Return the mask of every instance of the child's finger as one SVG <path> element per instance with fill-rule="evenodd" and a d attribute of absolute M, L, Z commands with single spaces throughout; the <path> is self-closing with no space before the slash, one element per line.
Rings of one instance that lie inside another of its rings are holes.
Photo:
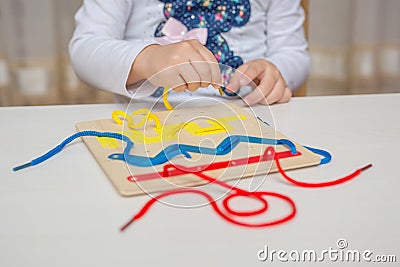
<path fill-rule="evenodd" d="M 211 74 L 211 78 L 210 82 L 215 88 L 219 88 L 222 84 L 222 80 L 220 68 L 218 64 L 218 62 L 212 52 L 207 49 L 207 48 L 203 46 L 203 49 L 200 49 L 199 52 L 204 59 L 208 62 Z"/>
<path fill-rule="evenodd" d="M 276 100 L 268 100 L 268 98 L 264 98 L 263 100 L 259 102 L 259 104 L 266 105 L 271 105 L 277 103 L 288 103 L 292 96 L 292 93 L 290 89 L 286 87 L 283 91 L 282 95 L 279 100 L 275 101 Z"/>
<path fill-rule="evenodd" d="M 266 70 L 266 69 L 265 65 L 253 63 L 255 64 L 250 64 L 240 77 L 239 82 L 240 82 L 240 86 L 242 86 L 250 84 L 254 79 L 259 78 L 260 80 L 263 79 L 263 75 Z"/>
<path fill-rule="evenodd" d="M 197 40 L 191 40 L 189 41 L 194 51 L 189 55 L 190 59 L 189 61 L 197 72 L 200 78 L 201 87 L 207 87 L 212 83 L 213 79 L 212 68 L 211 63 L 217 63 L 216 59 L 208 49 Z"/>
<path fill-rule="evenodd" d="M 243 101 L 246 105 L 251 106 L 258 103 L 264 99 L 267 92 L 266 93 L 266 89 L 262 88 L 261 87 L 261 83 L 259 86 L 255 88 L 252 92 L 243 98 Z"/>
<path fill-rule="evenodd" d="M 290 98 L 291 100 L 292 94 L 292 90 L 290 88 L 287 87 L 286 86 L 285 91 L 281 99 L 276 102 L 279 103 L 285 103 L 289 102 Z"/>
<path fill-rule="evenodd" d="M 244 74 L 247 70 L 250 64 L 246 63 L 237 68 L 234 74 L 229 82 L 226 87 L 227 91 L 233 92 L 237 92 L 241 86 L 240 81 Z"/>
<path fill-rule="evenodd" d="M 172 76 L 175 77 L 171 80 L 170 81 L 169 87 L 171 87 L 174 91 L 178 92 L 182 92 L 186 90 L 187 89 L 187 85 L 185 80 L 183 78 L 179 73 L 176 73 Z"/>
<path fill-rule="evenodd" d="M 282 98 L 285 92 L 286 86 L 286 85 L 283 79 L 281 77 L 275 84 L 272 90 L 266 95 L 265 99 L 267 103 L 268 104 L 270 105 L 275 103 Z"/>
<path fill-rule="evenodd" d="M 184 81 L 185 81 L 187 89 L 191 91 L 194 91 L 201 87 L 201 79 L 199 75 L 192 65 L 188 63 L 184 64 L 182 64 L 179 69 L 179 72 Z"/>
<path fill-rule="evenodd" d="M 246 104 L 250 106 L 255 104 L 263 100 L 271 91 L 279 79 L 279 75 L 278 77 L 271 75 L 265 75 L 257 88 L 243 99 Z"/>
<path fill-rule="evenodd" d="M 191 64 L 199 76 L 200 80 L 200 87 L 206 88 L 207 87 L 212 83 L 212 76 L 211 69 L 209 63 L 204 60 L 206 59 L 204 59 L 200 61 L 194 61 L 196 62 L 191 61 Z"/>
<path fill-rule="evenodd" d="M 221 87 L 223 85 L 221 71 L 218 63 L 210 63 L 212 78 L 212 86 L 217 89 Z"/>

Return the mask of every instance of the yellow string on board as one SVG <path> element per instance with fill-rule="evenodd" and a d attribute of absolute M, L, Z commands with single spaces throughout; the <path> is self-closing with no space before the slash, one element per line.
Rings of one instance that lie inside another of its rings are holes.
<path fill-rule="evenodd" d="M 230 132 L 234 130 L 234 126 L 230 122 L 239 121 L 243 121 L 247 119 L 247 117 L 243 115 L 234 115 L 210 119 L 206 119 L 210 126 L 200 126 L 196 121 L 177 123 L 173 124 L 161 125 L 160 119 L 156 114 L 152 113 L 147 109 L 138 109 L 131 114 L 127 114 L 121 110 L 117 110 L 112 113 L 112 118 L 117 124 L 122 125 L 124 120 L 128 123 L 129 130 L 124 130 L 122 133 L 129 137 L 134 143 L 147 144 L 156 143 L 168 140 L 177 140 L 177 134 L 181 129 L 194 136 L 201 136 L 217 134 L 225 132 Z M 116 148 L 120 146 L 119 141 L 105 137 L 96 138 L 103 148 Z M 154 132 L 151 131 L 145 134 L 144 131 L 137 129 L 143 126 L 146 120 L 153 120 L 155 124 Z M 135 124 L 132 116 L 137 116 L 139 115 L 144 115 L 139 122 Z"/>
<path fill-rule="evenodd" d="M 135 125 L 129 128 L 136 129 L 141 128 L 146 122 L 146 121 L 150 120 L 154 121 L 156 126 L 155 127 L 156 129 L 160 129 L 161 127 L 161 122 L 158 116 L 151 112 L 149 109 L 143 108 L 144 109 L 139 109 L 135 111 L 131 114 L 131 116 L 140 115 L 144 115 L 140 121 Z"/>
<path fill-rule="evenodd" d="M 222 87 L 219 87 L 218 89 L 221 97 L 222 95 L 223 97 L 224 93 Z"/>
<path fill-rule="evenodd" d="M 168 93 L 170 88 L 167 86 L 164 87 L 163 98 L 163 102 L 165 107 L 169 110 L 173 110 L 175 108 L 169 103 L 168 98 Z"/>
<path fill-rule="evenodd" d="M 131 125 L 133 125 L 133 119 L 129 115 L 124 112 L 120 110 L 115 110 L 112 114 L 112 118 L 118 125 L 122 125 L 123 124 L 123 120 L 126 120 L 128 124 L 128 126 Z"/>
<path fill-rule="evenodd" d="M 207 119 L 207 122 L 212 126 L 204 127 L 200 126 L 200 125 L 193 121 L 176 124 L 168 134 L 169 137 L 173 137 L 181 130 L 185 130 L 193 136 L 209 135 L 233 131 L 234 127 L 229 123 L 236 121 L 243 121 L 247 119 L 247 117 L 243 115 L 233 115 L 229 116 L 211 119 Z"/>
<path fill-rule="evenodd" d="M 112 118 L 117 124 L 121 125 L 123 124 L 123 120 L 127 121 L 128 125 L 129 128 L 133 129 L 137 129 L 142 127 L 146 122 L 150 120 L 154 121 L 156 126 L 154 127 L 157 129 L 161 129 L 161 122 L 158 116 L 151 112 L 149 109 L 143 108 L 144 109 L 139 109 L 135 111 L 130 115 L 129 115 L 124 112 L 120 110 L 115 110 L 112 114 Z M 136 116 L 138 115 L 144 115 L 141 120 L 137 123 L 135 124 L 133 119 L 132 116 Z"/>

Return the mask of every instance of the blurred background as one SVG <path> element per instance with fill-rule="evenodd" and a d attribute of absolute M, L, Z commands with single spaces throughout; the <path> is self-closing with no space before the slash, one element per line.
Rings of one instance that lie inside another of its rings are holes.
<path fill-rule="evenodd" d="M 310 52 L 312 60 L 312 71 L 306 86 L 306 95 L 322 95 L 388 93 L 400 92 L 400 0 L 309 0 L 306 7 L 308 19 L 307 28 Z M 74 28 L 74 15 L 83 0 L 0 0 L 0 106 L 93 103 L 112 103 L 114 99 L 111 94 L 91 88 L 80 82 L 72 70 L 68 55 L 68 43 Z"/>

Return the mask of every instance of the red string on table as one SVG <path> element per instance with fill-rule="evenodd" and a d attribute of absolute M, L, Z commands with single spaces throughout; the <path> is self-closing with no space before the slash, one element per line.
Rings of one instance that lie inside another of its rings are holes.
<path fill-rule="evenodd" d="M 132 217 L 126 224 L 122 226 L 120 230 L 123 231 L 134 222 L 138 220 L 146 214 L 152 205 L 161 199 L 171 195 L 190 193 L 201 195 L 207 199 L 215 212 L 225 220 L 236 225 L 254 228 L 264 227 L 276 225 L 289 221 L 296 215 L 296 206 L 294 201 L 289 197 L 279 193 L 263 191 L 259 191 L 251 192 L 231 185 L 204 174 L 206 170 L 216 169 L 216 166 L 225 166 L 226 164 L 217 163 L 209 164 L 207 168 L 199 170 L 197 167 L 186 167 L 169 164 L 164 166 L 164 172 L 156 173 L 165 177 L 169 177 L 172 172 L 175 176 L 187 174 L 192 174 L 208 182 L 214 183 L 231 191 L 222 200 L 223 211 L 217 204 L 211 195 L 201 190 L 193 188 L 189 189 L 180 189 L 164 192 L 150 199 L 137 214 Z M 280 158 L 273 147 L 269 146 L 265 151 L 263 156 L 259 157 L 260 162 L 265 160 L 268 155 L 272 155 L 280 174 L 289 182 L 297 186 L 311 188 L 317 188 L 333 186 L 349 181 L 368 169 L 372 167 L 372 163 L 342 178 L 327 182 L 315 183 L 310 183 L 298 181 L 288 176 L 283 169 L 280 163 Z M 241 217 L 250 217 L 263 214 L 268 211 L 269 206 L 265 196 L 281 199 L 289 204 L 291 211 L 284 217 L 264 222 L 256 223 L 244 222 L 237 219 Z M 247 197 L 255 199 L 262 203 L 262 207 L 256 210 L 244 211 L 237 211 L 231 208 L 229 202 L 236 197 Z M 228 161 L 228 166 L 230 165 Z"/>
<path fill-rule="evenodd" d="M 171 195 L 187 193 L 194 193 L 205 197 L 209 202 L 216 213 L 225 220 L 237 225 L 249 227 L 263 227 L 275 225 L 288 221 L 294 217 L 296 213 L 296 207 L 294 202 L 288 197 L 279 193 L 260 191 L 250 192 L 228 184 L 206 175 L 201 172 L 195 172 L 193 174 L 211 183 L 214 183 L 231 190 L 222 202 L 225 212 L 223 212 L 211 195 L 203 191 L 196 189 L 181 189 L 173 190 L 162 193 L 148 201 L 138 213 L 120 229 L 124 231 L 130 224 L 144 216 L 152 205 L 157 201 L 163 198 Z M 282 218 L 260 223 L 250 223 L 242 222 L 233 218 L 231 215 L 242 217 L 248 217 L 258 215 L 264 213 L 268 208 L 268 202 L 262 197 L 269 196 L 282 199 L 290 205 L 291 210 L 290 214 Z M 229 201 L 236 197 L 249 197 L 257 200 L 261 202 L 263 206 L 260 209 L 248 211 L 234 211 L 229 205 Z M 172 165 L 167 166 L 171 169 Z"/>

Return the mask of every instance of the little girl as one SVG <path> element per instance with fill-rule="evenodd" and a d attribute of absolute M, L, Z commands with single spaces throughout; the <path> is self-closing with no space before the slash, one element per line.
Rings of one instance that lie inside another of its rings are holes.
<path fill-rule="evenodd" d="M 300 5 L 300 0 L 113 0 L 85 0 L 76 15 L 76 29 L 70 44 L 70 54 L 75 71 L 81 79 L 94 87 L 131 97 L 140 83 L 157 73 L 161 73 L 155 85 L 168 86 L 178 92 L 187 90 L 192 91 L 210 86 L 207 91 L 214 93 L 213 87 L 218 88 L 221 83 L 221 72 L 218 63 L 237 69 L 242 75 L 234 75 L 227 86 L 227 92 L 236 92 L 242 86 L 255 82 L 258 87 L 245 97 L 244 101 L 247 105 L 280 103 L 289 101 L 293 90 L 297 89 L 307 78 L 309 71 L 309 57 L 303 29 L 304 13 Z"/>

